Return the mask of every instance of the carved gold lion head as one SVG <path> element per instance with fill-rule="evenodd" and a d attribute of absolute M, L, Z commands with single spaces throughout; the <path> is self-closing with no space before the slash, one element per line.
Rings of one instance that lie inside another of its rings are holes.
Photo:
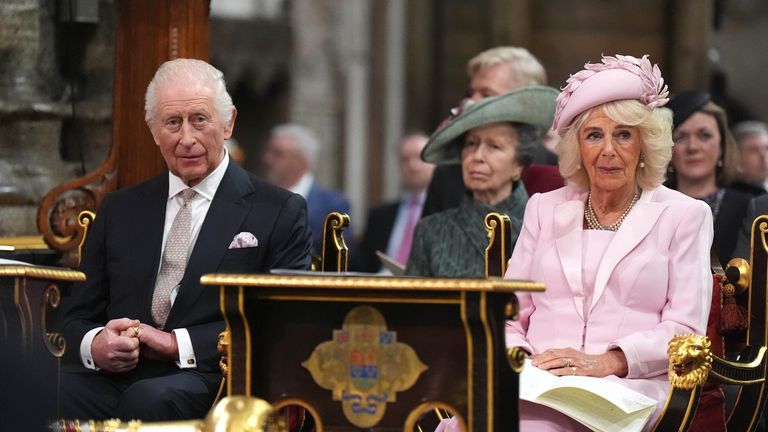
<path fill-rule="evenodd" d="M 710 350 L 711 342 L 708 337 L 694 334 L 686 334 L 684 335 L 677 335 L 670 341 L 668 346 L 669 368 L 668 373 L 669 379 L 673 387 L 688 390 L 692 389 L 697 385 L 703 385 L 707 379 L 712 363 L 712 358 Z"/>

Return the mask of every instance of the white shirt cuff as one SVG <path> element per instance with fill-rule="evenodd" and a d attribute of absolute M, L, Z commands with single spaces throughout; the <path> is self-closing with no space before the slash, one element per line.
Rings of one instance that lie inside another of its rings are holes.
<path fill-rule="evenodd" d="M 81 342 L 80 347 L 80 354 L 81 360 L 84 366 L 89 369 L 94 370 L 100 370 L 100 368 L 96 366 L 95 362 L 93 359 L 91 350 L 92 346 L 92 342 L 94 338 L 104 327 L 97 327 L 87 332 L 84 336 Z"/>
<path fill-rule="evenodd" d="M 183 328 L 172 330 L 176 337 L 179 359 L 176 363 L 178 367 L 182 369 L 191 368 L 196 368 L 197 366 L 196 360 L 191 339 L 187 330 Z"/>

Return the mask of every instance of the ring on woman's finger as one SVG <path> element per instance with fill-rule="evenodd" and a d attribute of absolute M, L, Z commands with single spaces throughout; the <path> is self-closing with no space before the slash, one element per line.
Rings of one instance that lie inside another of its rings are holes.
<path fill-rule="evenodd" d="M 572 367 L 571 359 L 569 358 L 564 358 L 565 362 L 565 366 L 563 366 L 567 368 Z"/>
<path fill-rule="evenodd" d="M 574 366 L 570 366 L 571 375 L 575 375 L 576 367 Z"/>
<path fill-rule="evenodd" d="M 134 337 L 138 337 L 140 333 L 140 327 L 138 326 L 136 326 L 132 328 Z"/>

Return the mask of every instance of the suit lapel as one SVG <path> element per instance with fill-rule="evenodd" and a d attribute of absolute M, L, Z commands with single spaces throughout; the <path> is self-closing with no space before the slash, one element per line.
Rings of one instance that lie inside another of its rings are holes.
<path fill-rule="evenodd" d="M 151 304 L 160 258 L 167 200 L 168 196 L 168 174 L 164 173 L 151 181 L 141 190 L 143 202 L 136 206 L 131 231 L 130 258 L 133 262 L 130 268 L 137 270 L 133 272 L 134 281 L 133 285 L 137 291 L 136 299 L 137 303 L 138 318 L 143 322 L 152 322 L 151 313 Z"/>
<path fill-rule="evenodd" d="M 204 274 L 216 271 L 231 241 L 250 210 L 251 205 L 243 198 L 254 191 L 246 172 L 231 161 L 212 201 L 191 254 L 178 294 L 167 320 L 166 327 L 171 328 L 173 321 L 181 311 L 189 310 L 204 289 L 213 289 L 210 287 L 203 287 L 199 282 L 200 277 Z"/>
<path fill-rule="evenodd" d="M 554 225 L 555 245 L 564 274 L 575 299 L 577 313 L 583 318 L 584 302 L 584 292 L 582 282 L 582 245 L 584 201 L 577 197 L 556 205 L 554 211 Z"/>
<path fill-rule="evenodd" d="M 652 229 L 666 206 L 664 203 L 652 202 L 655 189 L 648 191 L 644 191 L 634 208 L 630 211 L 619 229 L 610 242 L 599 265 L 595 283 L 595 287 L 590 307 L 592 309 L 603 293 L 610 277 L 619 262 L 643 240 Z"/>

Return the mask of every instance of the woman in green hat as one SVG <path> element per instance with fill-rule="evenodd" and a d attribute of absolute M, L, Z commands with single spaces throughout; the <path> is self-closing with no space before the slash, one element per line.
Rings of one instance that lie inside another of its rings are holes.
<path fill-rule="evenodd" d="M 516 241 L 522 221 L 528 195 L 520 179 L 523 171 L 532 161 L 553 119 L 558 91 L 547 86 L 531 86 L 521 88 L 501 96 L 487 98 L 465 107 L 464 111 L 432 135 L 421 155 L 423 160 L 434 163 L 461 163 L 464 184 L 471 193 L 465 196 L 460 207 L 433 214 L 421 220 L 417 226 L 406 271 L 410 275 L 429 277 L 485 277 L 484 250 L 488 243 L 483 221 L 488 212 L 506 213 L 512 221 L 512 243 Z"/>

